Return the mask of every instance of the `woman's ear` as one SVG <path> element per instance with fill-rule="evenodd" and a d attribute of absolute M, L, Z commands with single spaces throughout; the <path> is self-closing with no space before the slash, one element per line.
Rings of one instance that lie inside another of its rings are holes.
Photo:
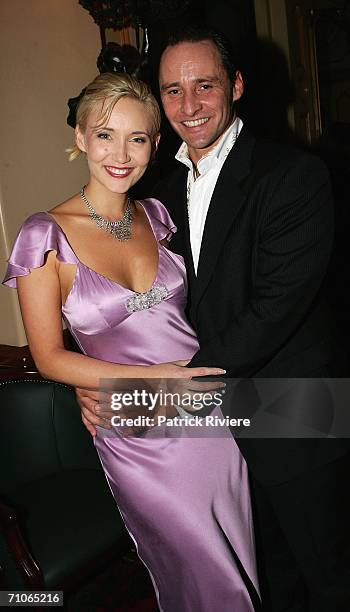
<path fill-rule="evenodd" d="M 75 139 L 77 147 L 83 152 L 86 153 L 85 139 L 84 135 L 81 130 L 79 124 L 77 124 L 75 128 Z"/>

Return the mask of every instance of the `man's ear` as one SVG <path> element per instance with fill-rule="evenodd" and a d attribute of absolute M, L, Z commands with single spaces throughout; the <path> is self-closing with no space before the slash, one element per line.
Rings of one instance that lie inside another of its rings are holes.
<path fill-rule="evenodd" d="M 160 137 L 161 139 L 161 134 L 159 133 L 157 134 L 156 134 L 153 140 L 152 145 L 152 158 L 154 158 L 159 145 Z"/>
<path fill-rule="evenodd" d="M 232 100 L 234 101 L 238 101 L 241 97 L 243 95 L 244 89 L 244 84 L 242 75 L 240 71 L 237 71 L 235 76 L 235 80 L 233 84 L 232 91 Z"/>
<path fill-rule="evenodd" d="M 75 128 L 75 139 L 77 147 L 83 152 L 86 152 L 86 150 L 84 134 L 81 132 L 79 124 L 77 124 Z"/>
<path fill-rule="evenodd" d="M 154 141 L 154 152 L 156 152 L 158 148 L 161 136 L 161 134 L 159 133 L 155 136 Z"/>

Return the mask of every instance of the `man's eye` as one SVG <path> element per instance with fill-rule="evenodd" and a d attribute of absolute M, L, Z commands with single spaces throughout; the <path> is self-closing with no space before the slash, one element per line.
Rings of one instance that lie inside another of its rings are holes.
<path fill-rule="evenodd" d="M 177 89 L 171 89 L 173 90 L 169 90 L 168 93 L 168 94 L 172 95 L 176 95 L 180 93 L 178 92 L 181 90 Z"/>
<path fill-rule="evenodd" d="M 212 87 L 212 85 L 210 84 L 205 83 L 200 85 L 200 89 L 206 91 L 206 90 L 210 90 Z"/>
<path fill-rule="evenodd" d="M 101 139 L 106 140 L 108 139 L 110 135 L 109 134 L 104 132 L 99 132 L 97 136 Z"/>

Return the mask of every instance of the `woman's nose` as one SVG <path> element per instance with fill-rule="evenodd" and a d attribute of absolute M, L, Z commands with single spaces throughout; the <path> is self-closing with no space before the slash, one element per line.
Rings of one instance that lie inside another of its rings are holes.
<path fill-rule="evenodd" d="M 122 164 L 128 163 L 131 159 L 130 153 L 128 149 L 127 143 L 117 143 L 114 148 L 112 156 L 115 161 Z"/>

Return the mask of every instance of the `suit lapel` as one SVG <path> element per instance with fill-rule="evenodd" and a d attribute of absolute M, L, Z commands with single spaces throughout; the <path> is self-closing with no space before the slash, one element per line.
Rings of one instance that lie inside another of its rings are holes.
<path fill-rule="evenodd" d="M 244 127 L 235 143 L 222 168 L 213 193 L 207 216 L 203 234 L 198 269 L 197 278 L 192 291 L 192 312 L 198 303 L 209 282 L 211 277 L 214 272 L 217 260 L 228 233 L 236 216 L 245 200 L 245 195 L 240 185 L 250 172 L 252 152 L 255 143 L 254 139 Z M 187 219 L 186 226 L 189 235 Z"/>
<path fill-rule="evenodd" d="M 187 191 L 184 209 L 184 221 L 185 245 L 185 258 L 186 268 L 189 286 L 189 290 L 192 297 L 193 292 L 196 282 L 196 277 L 193 259 L 190 238 L 189 221 L 188 217 L 187 196 Z"/>
<path fill-rule="evenodd" d="M 169 198 L 167 198 L 168 208 L 173 220 L 177 226 L 178 230 L 172 240 L 171 245 L 172 250 L 180 254 L 184 257 L 186 265 L 186 269 L 190 285 L 192 286 L 195 279 L 195 274 L 191 248 L 188 217 L 187 198 L 187 168 L 181 167 L 175 176 L 175 181 L 170 185 L 171 193 L 171 209 L 169 206 Z"/>

